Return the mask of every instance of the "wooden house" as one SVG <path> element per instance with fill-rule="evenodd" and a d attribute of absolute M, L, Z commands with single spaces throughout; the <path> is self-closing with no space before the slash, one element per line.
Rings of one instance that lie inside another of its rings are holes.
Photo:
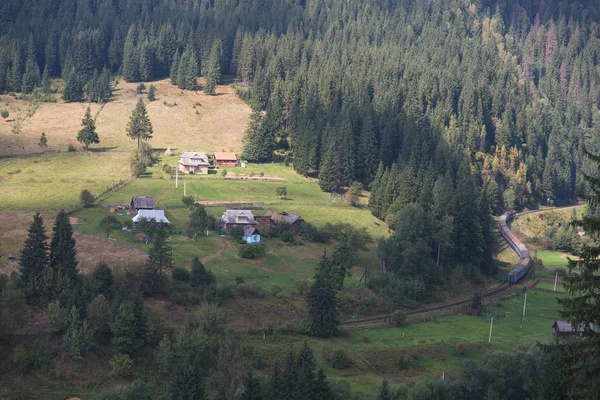
<path fill-rule="evenodd" d="M 183 173 L 204 174 L 208 174 L 209 160 L 205 153 L 201 152 L 182 152 L 179 163 L 179 171 Z"/>
<path fill-rule="evenodd" d="M 154 208 L 154 201 L 152 197 L 148 197 L 139 196 L 135 197 L 132 197 L 131 201 L 130 202 L 131 209 L 134 211 L 145 210 L 153 210 Z"/>
<path fill-rule="evenodd" d="M 284 223 L 289 224 L 294 235 L 298 234 L 301 226 L 305 222 L 299 215 L 293 214 L 289 214 L 285 212 L 280 213 L 275 213 L 271 216 L 272 226 Z"/>
<path fill-rule="evenodd" d="M 229 152 L 214 152 L 214 164 L 216 168 L 227 167 L 234 167 L 238 166 L 238 162 L 237 157 L 235 153 Z"/>
<path fill-rule="evenodd" d="M 256 227 L 251 225 L 248 225 L 244 227 L 244 233 L 242 239 L 244 241 L 248 244 L 251 244 L 260 243 L 260 238 L 261 240 L 260 234 Z"/>
<path fill-rule="evenodd" d="M 222 231 L 229 233 L 234 226 L 239 226 L 243 228 L 247 226 L 253 226 L 258 225 L 253 214 L 251 210 L 226 210 L 222 216 L 219 220 L 222 225 Z"/>

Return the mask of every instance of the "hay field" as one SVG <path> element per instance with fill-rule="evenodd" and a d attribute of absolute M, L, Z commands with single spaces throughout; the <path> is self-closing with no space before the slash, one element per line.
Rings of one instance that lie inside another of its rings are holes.
<path fill-rule="evenodd" d="M 178 151 L 241 151 L 243 138 L 250 112 L 250 108 L 237 97 L 230 86 L 217 86 L 217 96 L 208 96 L 199 91 L 183 91 L 174 86 L 167 80 L 152 82 L 157 88 L 157 100 L 149 103 L 143 94 L 154 131 L 154 135 L 150 143 L 154 148 L 171 148 Z M 6 122 L 0 119 L 0 156 L 34 154 L 42 151 L 38 144 L 41 133 L 45 132 L 48 138 L 48 147 L 45 152 L 65 151 L 70 143 L 78 149 L 83 147 L 75 140 L 88 103 L 65 103 L 60 99 L 60 95 L 56 93 L 57 103 L 41 103 L 34 105 L 7 95 L 0 96 L 0 107 L 8 109 L 10 115 Z M 136 93 L 137 83 L 129 83 L 119 80 L 115 86 L 112 99 L 104 105 L 90 103 L 92 115 L 96 117 L 97 130 L 100 138 L 100 144 L 91 147 L 114 151 L 127 151 L 135 149 L 136 143 L 128 138 L 125 133 L 127 123 L 139 96 Z M 13 125 L 21 120 L 21 133 L 15 135 L 12 131 Z"/>

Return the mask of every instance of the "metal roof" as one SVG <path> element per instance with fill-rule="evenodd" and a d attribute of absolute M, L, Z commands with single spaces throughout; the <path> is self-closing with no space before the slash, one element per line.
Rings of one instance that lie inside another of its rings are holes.
<path fill-rule="evenodd" d="M 218 161 L 237 161 L 237 157 L 235 153 L 231 152 L 215 152 L 214 155 L 214 159 Z"/>
<path fill-rule="evenodd" d="M 208 166 L 209 164 L 208 158 L 205 153 L 201 152 L 182 152 L 179 163 L 183 165 L 190 166 Z"/>
<path fill-rule="evenodd" d="M 139 210 L 137 215 L 131 219 L 136 223 L 141 219 L 145 219 L 149 220 L 154 219 L 158 223 L 164 223 L 168 224 L 170 223 L 166 217 L 165 218 L 164 210 Z"/>
<path fill-rule="evenodd" d="M 251 210 L 226 210 L 221 217 L 221 221 L 225 223 L 234 224 L 240 224 L 242 223 L 246 224 L 253 225 L 257 224 L 255 220 L 254 216 Z M 238 221 L 238 217 L 247 220 L 243 222 Z"/>
<path fill-rule="evenodd" d="M 570 322 L 566 321 L 557 321 L 553 324 L 557 326 L 559 332 L 569 333 L 574 331 Z M 585 328 L 583 323 L 580 323 L 576 332 L 584 332 Z M 594 324 L 590 324 L 590 327 L 594 332 L 595 328 Z"/>
<path fill-rule="evenodd" d="M 258 230 L 253 226 L 252 225 L 248 225 L 243 228 L 244 234 L 244 236 L 248 237 L 253 235 L 254 234 L 259 234 Z"/>

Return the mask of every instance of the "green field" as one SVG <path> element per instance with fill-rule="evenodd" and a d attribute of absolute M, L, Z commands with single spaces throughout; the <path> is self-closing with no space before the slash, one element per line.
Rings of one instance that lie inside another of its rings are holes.
<path fill-rule="evenodd" d="M 76 153 L 59 153 L 21 158 L 0 159 L 0 183 L 3 189 L 0 198 L 0 210 L 28 210 L 55 211 L 64 208 L 69 209 L 78 205 L 80 191 L 87 188 L 95 195 L 102 193 L 109 187 L 129 177 L 129 170 L 127 166 L 128 153 L 120 152 L 78 152 Z"/>
<path fill-rule="evenodd" d="M 544 267 L 553 268 L 568 268 L 568 257 L 576 257 L 568 254 L 565 258 L 563 255 L 564 253 L 560 252 L 546 251 L 537 251 L 537 256 L 542 262 Z M 535 255 L 535 251 L 534 253 L 531 255 Z"/>
<path fill-rule="evenodd" d="M 548 290 L 554 290 L 554 283 L 546 282 L 540 282 L 534 287 L 536 288 Z M 556 291 L 559 292 L 565 292 L 565 288 L 564 287 L 561 283 L 557 283 L 556 287 Z"/>

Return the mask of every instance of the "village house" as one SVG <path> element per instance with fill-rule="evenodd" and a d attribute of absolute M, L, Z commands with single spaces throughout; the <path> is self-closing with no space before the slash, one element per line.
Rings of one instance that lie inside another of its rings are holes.
<path fill-rule="evenodd" d="M 301 226 L 305 222 L 299 215 L 293 214 L 289 214 L 285 212 L 280 213 L 274 213 L 271 217 L 271 225 L 274 226 L 283 223 L 289 224 L 291 226 L 291 230 L 294 235 L 298 234 Z"/>
<path fill-rule="evenodd" d="M 226 210 L 222 216 L 219 220 L 222 224 L 222 231 L 229 233 L 234 226 L 239 226 L 243 228 L 247 226 L 253 226 L 258 225 L 253 214 L 251 210 Z"/>
<path fill-rule="evenodd" d="M 248 225 L 244 227 L 244 233 L 242 239 L 244 241 L 248 244 L 251 244 L 260 243 L 260 239 L 261 239 L 259 231 L 253 226 L 252 225 Z"/>
<path fill-rule="evenodd" d="M 209 160 L 205 153 L 201 152 L 182 152 L 179 163 L 179 171 L 183 173 L 204 174 L 208 174 Z"/>
<path fill-rule="evenodd" d="M 133 224 L 138 223 L 141 219 L 152 220 L 152 219 L 156 221 L 156 223 L 163 224 L 167 225 L 171 223 L 169 221 L 166 217 L 163 210 L 139 210 L 137 215 L 132 218 Z"/>
<path fill-rule="evenodd" d="M 574 330 L 570 322 L 566 321 L 556 321 L 552 327 L 554 337 L 583 336 L 585 330 L 583 324 L 580 324 L 576 330 Z M 590 328 L 595 331 L 595 326 L 591 323 Z"/>
<path fill-rule="evenodd" d="M 234 167 L 238 166 L 238 161 L 235 153 L 229 152 L 214 152 L 214 164 L 216 168 L 225 167 Z"/>
<path fill-rule="evenodd" d="M 152 197 L 136 196 L 138 197 L 132 197 L 131 201 L 130 202 L 131 209 L 134 211 L 145 210 L 153 210 L 154 208 L 154 201 Z"/>

